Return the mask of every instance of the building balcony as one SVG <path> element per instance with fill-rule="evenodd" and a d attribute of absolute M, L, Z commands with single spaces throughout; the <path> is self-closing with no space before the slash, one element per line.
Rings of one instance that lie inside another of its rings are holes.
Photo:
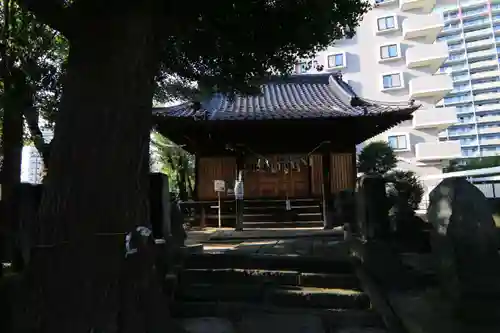
<path fill-rule="evenodd" d="M 495 111 L 500 109 L 500 105 L 499 107 L 496 103 L 494 104 L 478 105 L 477 104 L 475 108 L 476 112 L 487 111 Z M 495 117 L 499 117 L 498 119 L 500 120 L 500 115 Z"/>
<path fill-rule="evenodd" d="M 404 20 L 402 24 L 403 30 L 403 37 L 407 40 L 424 38 L 429 44 L 435 41 L 438 35 L 444 28 L 444 24 L 441 15 L 434 13 L 426 15 L 417 15 L 409 17 Z"/>
<path fill-rule="evenodd" d="M 499 88 L 500 86 L 500 81 L 496 81 L 492 82 L 488 82 L 482 83 L 472 84 L 472 90 L 486 90 L 490 89 Z"/>
<path fill-rule="evenodd" d="M 418 110 L 413 114 L 413 127 L 416 129 L 437 128 L 438 130 L 442 130 L 458 122 L 456 114 L 456 108 L 452 107 L 446 107 L 444 108 L 433 108 Z"/>
<path fill-rule="evenodd" d="M 486 78 L 490 78 L 500 76 L 500 71 L 496 70 L 490 70 L 492 71 L 488 71 L 476 73 L 470 75 L 470 79 L 473 80 Z"/>
<path fill-rule="evenodd" d="M 417 143 L 415 146 L 416 160 L 421 162 L 425 162 L 445 160 L 459 158 L 461 157 L 461 147 L 459 141 L 448 141 L 444 142 L 431 142 Z"/>
<path fill-rule="evenodd" d="M 478 131 L 479 134 L 495 134 L 500 133 L 500 126 L 494 126 L 496 127 L 479 128 Z"/>
<path fill-rule="evenodd" d="M 487 36 L 491 36 L 491 29 L 489 28 L 485 29 L 482 29 L 468 32 L 464 33 L 464 37 L 466 40 L 475 38 L 478 39 L 477 37 Z"/>
<path fill-rule="evenodd" d="M 482 145 L 500 145 L 500 139 L 482 139 L 484 140 L 480 140 L 479 144 Z"/>
<path fill-rule="evenodd" d="M 496 49 L 492 48 L 489 49 L 477 51 L 470 53 L 468 53 L 468 59 L 471 60 L 481 58 L 487 58 L 492 56 L 496 54 Z"/>
<path fill-rule="evenodd" d="M 482 151 L 481 153 L 481 157 L 498 156 L 499 156 L 499 153 L 495 151 Z"/>
<path fill-rule="evenodd" d="M 491 38 L 490 39 L 486 39 L 472 42 L 468 42 L 465 44 L 467 48 L 468 51 L 472 51 L 475 49 L 482 49 L 490 47 L 494 45 L 495 43 L 495 39 Z"/>
<path fill-rule="evenodd" d="M 433 44 L 419 44 L 412 47 L 407 50 L 406 55 L 406 63 L 408 68 L 429 67 L 430 71 L 434 72 L 438 70 L 441 65 L 445 62 L 449 55 L 447 43 L 445 42 L 441 42 Z"/>
<path fill-rule="evenodd" d="M 422 12 L 426 13 L 430 13 L 436 4 L 436 0 L 400 0 L 400 10 L 403 11 L 408 11 L 416 9 L 420 9 Z"/>
<path fill-rule="evenodd" d="M 487 93 L 479 94 L 474 96 L 474 101 L 480 102 L 485 101 L 487 101 L 500 100 L 500 93 L 496 92 L 490 92 L 492 93 Z"/>
<path fill-rule="evenodd" d="M 469 67 L 471 70 L 476 69 L 490 67 L 497 67 L 498 69 L 498 62 L 495 58 L 495 60 L 489 60 L 476 62 L 469 65 Z"/>
<path fill-rule="evenodd" d="M 500 116 L 479 116 L 476 118 L 476 122 L 479 123 L 487 123 L 496 122 L 500 122 Z"/>
<path fill-rule="evenodd" d="M 422 99 L 429 99 L 429 102 L 435 103 L 443 98 L 448 93 L 453 90 L 453 83 L 452 79 L 449 75 L 445 74 L 437 74 L 430 76 L 423 76 L 412 79 L 409 83 L 409 92 L 410 98 L 415 100 Z"/>

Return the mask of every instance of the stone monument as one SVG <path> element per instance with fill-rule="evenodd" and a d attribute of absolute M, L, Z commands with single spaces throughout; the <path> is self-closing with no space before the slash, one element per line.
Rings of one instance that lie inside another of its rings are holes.
<path fill-rule="evenodd" d="M 358 223 L 358 229 L 364 239 L 371 239 L 375 238 L 380 239 L 385 239 L 389 237 L 390 231 L 390 227 L 388 214 L 389 204 L 386 194 L 385 181 L 381 176 L 375 175 L 366 175 L 361 177 L 358 181 L 356 192 L 356 215 Z"/>
<path fill-rule="evenodd" d="M 442 289 L 455 305 L 461 318 L 469 317 L 484 322 L 485 318 L 493 318 L 498 311 L 497 299 L 500 299 L 500 259 L 498 251 L 497 229 L 494 222 L 488 201 L 480 190 L 464 178 L 449 178 L 442 181 L 430 194 L 430 203 L 427 213 L 428 220 L 433 226 L 431 233 L 432 254 L 435 259 Z"/>

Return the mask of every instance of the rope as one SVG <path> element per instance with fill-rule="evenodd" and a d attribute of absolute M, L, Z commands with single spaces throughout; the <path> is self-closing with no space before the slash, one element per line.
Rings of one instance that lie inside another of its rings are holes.
<path fill-rule="evenodd" d="M 329 140 L 325 140 L 320 143 L 313 149 L 305 155 L 295 159 L 290 159 L 289 162 L 290 164 L 299 162 L 303 159 L 308 158 L 315 152 L 325 144 L 330 142 Z M 264 159 L 264 160 L 268 166 L 269 165 L 269 161 L 264 155 L 257 153 L 249 148 L 245 147 L 248 151 L 254 155 L 259 158 Z"/>

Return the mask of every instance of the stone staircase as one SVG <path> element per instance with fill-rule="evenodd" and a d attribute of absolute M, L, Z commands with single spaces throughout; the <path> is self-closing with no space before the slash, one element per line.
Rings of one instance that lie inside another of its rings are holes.
<path fill-rule="evenodd" d="M 329 332 L 358 333 L 365 332 L 378 333 L 387 332 L 379 315 L 372 310 L 370 300 L 362 290 L 349 262 L 310 258 L 284 256 L 236 254 L 210 254 L 205 253 L 188 255 L 179 277 L 171 308 L 173 317 L 178 319 L 189 332 L 245 333 L 288 332 L 286 333 Z"/>
<path fill-rule="evenodd" d="M 287 210 L 286 200 L 255 200 L 251 199 L 245 200 L 245 204 L 243 216 L 243 225 L 244 229 L 267 228 L 302 228 L 323 227 L 323 217 L 320 199 L 306 198 L 308 199 L 290 199 L 290 209 Z"/>

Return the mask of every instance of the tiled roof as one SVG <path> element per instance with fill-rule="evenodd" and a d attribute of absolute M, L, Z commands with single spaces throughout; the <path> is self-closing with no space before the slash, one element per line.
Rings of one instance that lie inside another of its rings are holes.
<path fill-rule="evenodd" d="M 420 107 L 406 103 L 393 104 L 363 100 L 357 96 L 349 85 L 343 81 L 340 75 L 324 74 L 316 74 L 314 75 L 298 75 L 272 79 L 261 86 L 261 94 L 252 96 L 235 96 L 232 100 L 221 94 L 214 95 L 211 99 L 201 102 L 197 111 L 192 103 L 185 103 L 175 106 L 154 109 L 153 113 L 158 116 L 177 117 L 194 117 L 209 120 L 254 120 L 277 119 L 324 118 L 333 118 L 370 115 L 391 112 L 411 113 Z"/>

